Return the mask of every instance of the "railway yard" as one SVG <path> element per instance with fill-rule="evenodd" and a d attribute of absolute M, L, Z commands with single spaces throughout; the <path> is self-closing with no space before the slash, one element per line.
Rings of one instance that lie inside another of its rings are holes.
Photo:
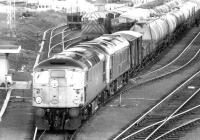
<path fill-rule="evenodd" d="M 39 12 L 31 11 L 27 17 L 20 17 L 24 13 L 20 10 L 16 12 L 16 27 L 14 40 L 22 47 L 19 54 L 12 53 L 6 56 L 9 62 L 8 74 L 12 75 L 12 83 L 6 83 L 0 84 L 0 140 L 198 140 L 200 136 L 200 58 L 200 2 L 196 0 L 145 0 L 141 3 L 137 3 L 133 0 L 132 2 L 117 8 L 111 8 L 105 12 L 89 12 L 79 18 L 81 12 L 77 14 L 68 14 L 51 10 Z M 10 42 L 8 37 L 2 36 L 7 31 L 3 25 L 0 29 L 1 33 L 0 40 Z M 110 2 L 105 0 L 104 5 Z M 2 20 L 0 24 L 5 24 Z"/>

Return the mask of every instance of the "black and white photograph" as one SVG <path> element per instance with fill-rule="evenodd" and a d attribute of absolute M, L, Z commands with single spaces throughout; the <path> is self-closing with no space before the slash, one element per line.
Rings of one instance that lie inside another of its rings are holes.
<path fill-rule="evenodd" d="M 0 0 L 0 140 L 200 140 L 200 0 Z"/>

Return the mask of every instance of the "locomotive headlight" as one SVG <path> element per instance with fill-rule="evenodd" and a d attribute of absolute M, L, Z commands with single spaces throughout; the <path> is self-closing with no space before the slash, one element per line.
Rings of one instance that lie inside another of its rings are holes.
<path fill-rule="evenodd" d="M 80 112 L 79 108 L 73 108 L 69 109 L 69 115 L 72 117 L 78 117 L 78 116 Z"/>
<path fill-rule="evenodd" d="M 35 101 L 37 104 L 41 104 L 42 102 L 42 97 L 38 96 L 36 98 L 35 96 Z"/>
<path fill-rule="evenodd" d="M 56 80 L 52 80 L 51 83 L 50 83 L 53 88 L 59 87 L 58 86 L 58 81 Z"/>
<path fill-rule="evenodd" d="M 35 111 L 36 115 L 40 117 L 43 117 L 45 114 L 45 110 L 41 108 L 37 108 Z"/>

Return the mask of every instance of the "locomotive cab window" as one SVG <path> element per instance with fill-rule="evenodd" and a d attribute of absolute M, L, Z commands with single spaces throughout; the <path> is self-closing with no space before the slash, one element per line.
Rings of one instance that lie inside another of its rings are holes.
<path fill-rule="evenodd" d="M 49 81 L 49 72 L 47 71 L 43 71 L 39 72 L 35 72 L 34 75 L 34 82 L 37 83 L 41 83 L 39 84 L 44 83 L 48 83 Z"/>

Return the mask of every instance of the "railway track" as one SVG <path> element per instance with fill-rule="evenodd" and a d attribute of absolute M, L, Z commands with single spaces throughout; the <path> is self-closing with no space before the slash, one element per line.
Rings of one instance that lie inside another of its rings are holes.
<path fill-rule="evenodd" d="M 194 122 L 199 121 L 200 106 L 199 101 L 200 97 L 199 92 L 200 94 L 200 71 L 199 71 L 181 85 L 162 100 L 158 103 L 151 109 L 132 124 L 124 131 L 121 134 L 114 138 L 114 140 L 120 140 L 139 139 L 148 140 L 152 139 L 156 140 L 161 138 L 173 132 L 172 130 L 176 131 L 182 127 Z"/>
<path fill-rule="evenodd" d="M 69 46 L 76 43 L 81 41 L 82 39 L 80 35 L 80 31 L 74 28 L 75 29 L 70 29 L 67 24 L 64 24 L 57 27 L 51 28 L 47 30 L 44 32 L 42 41 L 40 49 L 36 59 L 35 66 L 40 62 L 52 56 L 53 54 L 58 53 L 62 51 L 68 47 Z"/>
<path fill-rule="evenodd" d="M 73 137 L 76 133 L 76 131 L 45 131 L 47 130 L 39 131 L 36 126 L 34 133 L 33 139 L 31 140 L 53 140 L 51 139 L 58 140 L 72 140 Z"/>
<path fill-rule="evenodd" d="M 50 40 L 48 53 L 48 57 L 50 57 L 55 54 L 58 53 L 62 52 L 65 48 L 66 50 L 66 46 L 70 45 L 70 44 L 78 42 L 82 40 L 80 32 L 81 31 L 75 28 L 71 28 L 73 29 L 69 28 L 67 25 L 63 25 L 65 26 L 62 26 L 53 30 L 52 29 Z"/>
<path fill-rule="evenodd" d="M 45 52 L 49 52 L 48 51 L 50 40 L 51 32 L 53 28 L 49 28 L 51 29 L 46 30 L 43 35 L 42 41 L 40 45 L 40 48 L 39 53 L 36 58 L 36 60 L 34 66 L 34 67 L 40 62 L 46 58 L 47 58 L 47 53 L 43 53 Z"/>
<path fill-rule="evenodd" d="M 170 103 L 174 100 L 174 101 L 179 102 L 171 95 L 175 95 L 177 89 L 178 91 L 180 87 L 181 89 L 184 84 L 178 88 L 166 97 L 151 109 L 148 111 L 138 119 L 135 121 L 128 127 L 114 138 L 114 140 L 123 139 L 131 139 L 135 138 L 136 134 L 143 132 L 144 128 L 148 130 L 151 128 L 151 129 L 155 129 L 152 134 L 146 137 L 146 139 L 154 139 L 156 138 L 154 136 L 158 133 L 156 129 L 154 128 L 159 128 L 159 124 L 163 124 L 160 127 L 161 129 L 163 125 L 167 124 L 168 124 L 170 118 L 175 118 L 175 116 L 180 116 L 176 114 L 178 113 L 176 112 L 169 115 L 164 114 L 166 115 L 151 114 L 156 108 L 164 103 L 162 102 L 167 102 L 164 100 L 168 100 L 171 99 L 168 103 L 163 105 L 168 107 Z M 200 51 L 198 47 L 200 38 L 200 32 L 192 41 L 188 46 L 175 60 L 168 64 L 156 70 L 139 77 L 134 78 L 136 84 L 129 86 L 128 86 L 123 90 L 119 93 L 122 94 L 126 92 L 137 85 L 142 84 L 159 79 L 160 79 L 166 76 L 174 73 L 177 72 L 185 67 L 189 65 L 189 63 L 193 61 L 199 53 L 199 51 Z M 189 91 L 195 87 L 192 86 L 188 88 L 187 85 L 186 88 L 187 90 L 187 87 Z M 136 83 L 138 79 L 146 79 L 137 83 Z M 157 112 L 164 110 L 163 108 L 159 108 Z M 172 106 L 173 106 L 177 107 L 178 105 L 173 104 Z M 174 130 L 177 130 L 180 128 L 178 126 L 177 129 L 174 128 Z M 168 132 L 166 135 L 167 135 L 169 134 L 173 132 Z M 195 122 L 199 119 L 194 119 Z M 147 131 L 144 133 L 148 134 L 151 132 L 147 133 Z M 198 81 L 193 80 L 197 83 Z M 190 97 L 185 97 L 186 99 Z M 185 125 L 189 123 L 190 122 L 186 123 L 185 124 Z M 143 136 L 142 139 L 145 139 Z M 139 139 L 138 137 L 135 139 Z M 170 110 L 169 107 L 168 110 Z M 194 82 L 193 85 L 195 84 Z M 150 121 L 147 120 L 152 120 Z"/>

